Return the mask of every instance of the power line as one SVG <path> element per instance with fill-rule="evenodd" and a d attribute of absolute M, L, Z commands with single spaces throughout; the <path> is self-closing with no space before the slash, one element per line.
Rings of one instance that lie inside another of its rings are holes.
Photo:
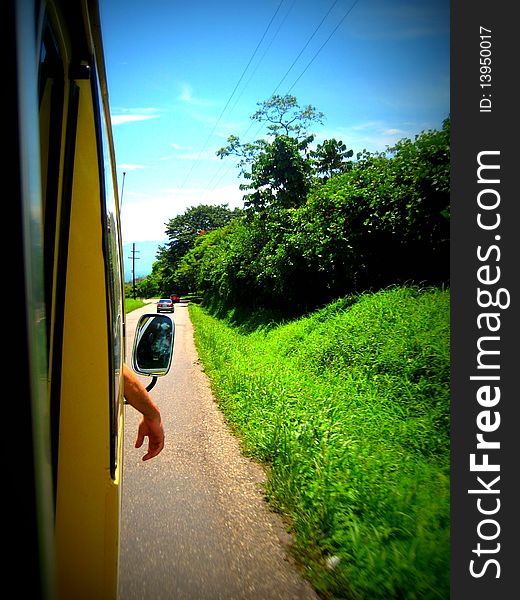
<path fill-rule="evenodd" d="M 336 4 L 337 4 L 338 0 L 334 0 L 334 1 L 320 22 L 311 35 L 308 39 L 306 43 L 300 51 L 299 53 L 274 90 L 271 95 L 272 97 L 281 85 L 300 57 L 321 27 L 323 23 L 330 13 Z"/>
<path fill-rule="evenodd" d="M 337 24 L 323 43 L 314 54 L 303 70 L 291 86 L 286 93 L 289 94 L 317 57 L 357 4 L 360 0 L 355 0 L 350 7 Z M 316 27 L 299 53 L 276 87 L 272 94 L 274 95 L 312 40 L 339 0 L 334 0 L 326 13 L 320 22 Z M 218 176 L 223 170 L 219 170 L 213 177 L 209 185 L 218 177 L 218 181 L 214 184 L 213 189 L 229 171 L 228 167 L 222 175 Z M 240 138 L 244 137 L 248 134 L 254 123 L 252 121 Z M 256 137 L 263 127 L 262 123 L 256 132 Z M 277 13 L 280 7 L 278 6 Z M 291 11 L 289 10 L 287 14 Z"/>
<path fill-rule="evenodd" d="M 199 164 L 202 154 L 206 148 L 209 141 L 213 135 L 229 104 L 240 84 L 256 54 L 281 7 L 285 0 L 280 0 L 277 8 L 271 18 L 262 36 L 248 62 L 234 88 L 217 120 L 214 125 L 212 130 L 199 153 L 197 160 L 192 166 L 183 183 L 182 188 L 184 187 L 191 174 L 198 164 Z"/>
<path fill-rule="evenodd" d="M 296 80 L 292 85 L 287 92 L 288 93 L 292 90 L 317 57 L 324 47 L 328 42 L 347 17 L 352 11 L 356 5 L 360 0 L 355 0 L 353 4 L 341 19 L 328 37 L 325 41 L 320 47 L 300 74 Z"/>
<path fill-rule="evenodd" d="M 334 0 L 330 7 L 314 30 L 311 35 L 294 60 L 270 96 L 273 96 L 286 78 L 323 24 L 339 0 Z M 331 33 L 313 56 L 311 60 L 286 93 L 290 92 L 312 63 L 337 30 L 359 1 L 360 0 L 356 0 L 349 9 L 343 16 Z M 245 137 L 254 124 L 252 121 L 241 137 Z M 261 126 L 257 131 L 257 136 L 262 127 Z"/>
<path fill-rule="evenodd" d="M 273 43 L 288 17 L 294 7 L 296 0 L 293 1 L 279 25 L 273 37 L 272 37 L 263 54 L 242 90 L 240 94 L 236 100 L 231 110 L 233 111 L 245 90 L 253 78 L 264 59 L 271 47 Z"/>
<path fill-rule="evenodd" d="M 268 44 L 245 85 L 236 99 L 231 110 L 232 112 L 236 107 L 245 90 L 253 78 L 283 26 L 292 11 L 297 0 L 293 0 L 278 26 L 276 31 Z M 207 190 L 213 191 L 223 178 L 230 171 L 231 167 L 237 167 L 237 160 L 235 163 L 231 163 L 227 168 L 223 166 L 215 173 L 206 187 Z M 248 127 L 240 137 L 241 138 L 245 137 L 255 122 L 251 121 Z M 262 124 L 256 134 L 257 136 L 263 126 Z M 216 183 L 213 182 L 217 179 Z"/>

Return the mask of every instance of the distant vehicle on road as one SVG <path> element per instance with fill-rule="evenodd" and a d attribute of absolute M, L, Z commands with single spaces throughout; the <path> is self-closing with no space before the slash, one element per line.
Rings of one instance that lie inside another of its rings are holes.
<path fill-rule="evenodd" d="M 170 299 L 175 303 L 180 302 L 180 297 L 179 295 L 174 293 L 175 294 L 171 294 Z"/>
<path fill-rule="evenodd" d="M 157 306 L 157 312 L 169 312 L 173 313 L 175 308 L 172 300 L 170 299 L 162 299 L 158 301 Z"/>

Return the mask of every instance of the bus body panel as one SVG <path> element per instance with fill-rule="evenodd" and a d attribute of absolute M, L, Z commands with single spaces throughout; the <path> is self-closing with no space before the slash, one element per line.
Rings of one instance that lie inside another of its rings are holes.
<path fill-rule="evenodd" d="M 98 171 L 98 151 L 90 82 L 78 81 L 79 100 L 70 219 L 66 293 L 63 320 L 62 380 L 61 385 L 56 535 L 58 576 L 65 598 L 76 595 L 78 586 L 84 598 L 114 597 L 116 587 L 116 564 L 119 533 L 119 475 L 114 481 L 110 469 L 110 395 L 111 375 L 107 358 L 111 352 L 107 310 L 106 268 L 103 247 L 101 192 Z M 114 377 L 121 377 L 122 364 L 114 365 Z"/>
<path fill-rule="evenodd" d="M 13 92 L 9 103 L 15 125 L 9 144 L 16 153 L 11 174 L 14 203 L 15 263 L 20 274 L 13 286 L 23 303 L 26 326 L 17 328 L 23 335 L 22 356 L 18 358 L 20 419 L 27 438 L 27 457 L 22 460 L 15 478 L 21 525 L 17 556 L 29 545 L 35 552 L 26 552 L 27 579 L 20 589 L 36 586 L 27 597 L 115 600 L 117 595 L 122 469 L 123 399 L 122 366 L 125 359 L 124 277 L 117 181 L 97 2 L 93 0 L 9 0 L 5 9 L 8 47 L 8 82 Z"/>

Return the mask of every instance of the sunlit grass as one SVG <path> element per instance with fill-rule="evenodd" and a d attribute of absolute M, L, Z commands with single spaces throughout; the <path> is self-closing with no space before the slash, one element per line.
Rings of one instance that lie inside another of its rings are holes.
<path fill-rule="evenodd" d="M 240 438 L 247 453 L 268 465 L 269 477 L 266 493 L 273 506 L 290 519 L 295 537 L 295 552 L 316 588 L 327 597 L 351 599 L 382 598 L 449 598 L 449 295 L 448 291 L 399 288 L 343 299 L 307 317 L 279 325 L 256 319 L 255 324 L 214 318 L 194 304 L 190 308 L 196 331 L 196 342 L 219 403 L 227 419 Z"/>
<path fill-rule="evenodd" d="M 128 313 L 139 308 L 143 307 L 146 303 L 142 300 L 141 299 L 125 298 L 125 312 Z"/>

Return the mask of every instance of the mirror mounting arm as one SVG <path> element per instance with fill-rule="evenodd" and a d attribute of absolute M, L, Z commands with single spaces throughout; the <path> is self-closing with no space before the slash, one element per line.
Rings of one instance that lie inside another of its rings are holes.
<path fill-rule="evenodd" d="M 147 391 L 150 391 L 155 385 L 157 381 L 157 377 L 153 375 L 152 380 L 146 388 Z"/>

